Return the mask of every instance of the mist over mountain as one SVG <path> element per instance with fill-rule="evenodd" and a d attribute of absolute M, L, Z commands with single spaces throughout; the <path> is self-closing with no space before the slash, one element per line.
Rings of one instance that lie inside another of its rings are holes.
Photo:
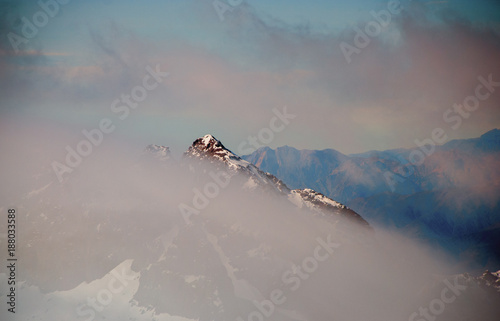
<path fill-rule="evenodd" d="M 0 0 L 0 321 L 499 321 L 500 307 L 500 0 L 454 1 L 408 0 L 367 1 L 121 0 Z"/>
<path fill-rule="evenodd" d="M 496 289 L 498 274 L 488 272 L 482 277 L 468 275 L 444 253 L 393 231 L 368 226 L 362 217 L 348 207 L 309 188 L 294 190 L 278 179 L 237 156 L 211 135 L 199 137 L 187 150 L 181 160 L 172 159 L 166 146 L 150 145 L 140 152 L 114 145 L 96 151 L 60 183 L 46 161 L 54 158 L 53 150 L 36 148 L 68 136 L 42 133 L 38 137 L 28 136 L 20 139 L 24 144 L 12 144 L 1 138 L 2 148 L 9 151 L 5 159 L 11 169 L 22 154 L 24 172 L 1 170 L 2 180 L 31 188 L 21 193 L 2 193 L 2 203 L 17 204 L 18 224 L 24 228 L 18 247 L 20 261 L 17 294 L 23 305 L 15 315 L 21 319 L 56 320 L 112 320 L 130 318 L 137 320 L 323 320 L 405 320 L 429 305 L 446 289 L 455 301 L 439 313 L 440 320 L 490 320 L 496 315 L 499 297 Z M 6 287 L 1 287 L 0 300 L 7 300 Z M 4 283 L 8 275 L 1 273 L 0 282 Z"/>
<path fill-rule="evenodd" d="M 334 150 L 298 150 L 288 146 L 280 147 L 275 150 L 265 147 L 243 157 L 263 170 L 274 174 L 292 188 L 310 187 L 349 206 L 366 218 L 371 224 L 387 226 L 403 230 L 431 243 L 442 246 L 458 257 L 467 257 L 472 264 L 494 268 L 500 267 L 500 240 L 499 236 L 500 218 L 500 130 L 494 129 L 477 138 L 451 141 L 441 146 L 424 145 L 428 154 L 420 164 L 410 163 L 411 153 L 419 148 L 368 152 L 359 154 L 346 155 Z"/>

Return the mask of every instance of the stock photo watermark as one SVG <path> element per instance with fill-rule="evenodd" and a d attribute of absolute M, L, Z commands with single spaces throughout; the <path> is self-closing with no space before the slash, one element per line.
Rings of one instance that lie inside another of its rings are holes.
<path fill-rule="evenodd" d="M 284 130 L 286 126 L 290 124 L 290 120 L 296 118 L 296 115 L 287 112 L 287 108 L 285 105 L 282 112 L 276 108 L 273 108 L 273 113 L 275 116 L 270 119 L 269 123 L 269 127 L 265 127 L 260 130 L 259 131 L 256 136 L 249 135 L 246 141 L 244 141 L 238 145 L 238 151 L 239 155 L 246 155 L 250 154 L 258 149 L 267 145 L 271 143 L 274 139 L 276 133 L 279 133 Z"/>
<path fill-rule="evenodd" d="M 436 145 L 441 145 L 448 141 L 448 136 L 443 128 L 438 127 L 431 130 L 431 137 L 421 140 L 417 139 L 413 140 L 418 148 L 410 152 L 407 159 L 402 159 L 402 165 L 396 170 L 397 174 L 387 170 L 384 174 L 387 184 L 390 188 L 392 192 L 395 192 L 397 183 L 402 183 L 415 172 L 415 167 L 423 164 L 426 158 L 433 154 L 436 150 Z M 444 122 L 450 125 L 452 130 L 458 130 L 461 126 L 464 119 L 468 119 L 471 115 L 471 113 L 479 109 L 481 101 L 487 100 L 495 91 L 496 87 L 500 87 L 500 82 L 492 80 L 494 75 L 490 74 L 486 77 L 482 76 L 477 77 L 478 83 L 474 90 L 472 95 L 467 96 L 461 103 L 455 103 L 443 113 L 442 117 Z"/>
<path fill-rule="evenodd" d="M 74 148 L 68 145 L 64 148 L 67 151 L 64 164 L 57 161 L 52 161 L 52 168 L 60 183 L 64 180 L 63 175 L 72 173 L 83 161 L 87 157 L 92 154 L 94 148 L 100 146 L 104 140 L 106 134 L 112 133 L 116 128 L 112 120 L 108 118 L 103 118 L 98 122 L 98 127 L 90 130 L 85 129 L 81 131 L 85 138 L 79 141 Z M 142 84 L 132 88 L 129 94 L 121 94 L 120 98 L 113 101 L 110 106 L 111 111 L 118 116 L 118 119 L 124 121 L 130 114 L 130 110 L 138 108 L 140 103 L 144 101 L 148 96 L 148 92 L 157 88 L 169 74 L 160 70 L 160 66 L 156 65 L 154 70 L 150 65 L 146 67 L 147 74 L 142 78 Z"/>
<path fill-rule="evenodd" d="M 191 224 L 190 216 L 200 214 L 201 210 L 205 209 L 209 205 L 211 200 L 217 197 L 223 189 L 229 185 L 232 176 L 228 170 L 216 172 L 211 171 L 209 174 L 212 180 L 204 185 L 203 189 L 193 188 L 194 195 L 190 206 L 182 202 L 178 208 L 186 224 Z M 238 152 L 240 155 L 249 154 L 273 141 L 276 133 L 283 131 L 292 119 L 296 118 L 296 115 L 288 113 L 286 105 L 281 111 L 274 107 L 272 111 L 274 115 L 269 122 L 269 127 L 264 127 L 255 135 L 251 135 L 244 141 L 238 145 Z"/>
<path fill-rule="evenodd" d="M 440 297 L 430 301 L 427 307 L 419 307 L 418 311 L 411 314 L 408 321 L 432 321 L 436 320 L 439 315 L 443 314 L 445 310 L 447 305 L 453 303 L 463 292 L 467 290 L 467 286 L 458 284 L 458 277 L 454 277 L 452 283 L 447 279 L 443 282 L 446 287 L 443 288 L 440 293 Z"/>
<path fill-rule="evenodd" d="M 277 306 L 284 304 L 287 300 L 286 291 L 291 292 L 297 291 L 301 286 L 302 282 L 310 278 L 313 273 L 317 271 L 321 262 L 324 262 L 329 259 L 336 249 L 340 247 L 340 244 L 332 242 L 331 235 L 327 235 L 326 241 L 319 236 L 316 240 L 318 244 L 313 251 L 313 255 L 303 259 L 300 265 L 293 265 L 292 268 L 283 272 L 281 278 L 282 284 L 281 286 L 270 291 L 269 299 L 264 300 L 260 302 L 255 300 L 252 302 L 256 309 L 248 314 L 246 320 L 240 316 L 236 317 L 236 321 L 263 321 L 267 318 L 271 317 L 275 311 Z"/>
<path fill-rule="evenodd" d="M 111 304 L 115 295 L 122 293 L 129 284 L 129 282 L 137 279 L 137 275 L 129 275 L 126 268 L 122 268 L 120 273 L 115 269 L 110 272 L 112 278 L 107 282 L 107 286 L 96 293 L 96 297 L 87 297 L 87 302 L 77 307 L 76 312 L 79 317 L 87 317 L 86 321 L 90 321 L 94 320 L 96 316 L 96 312 L 102 312 L 105 308 Z"/>
<path fill-rule="evenodd" d="M 35 38 L 39 33 L 40 29 L 44 28 L 49 22 L 53 18 L 60 12 L 61 6 L 67 4 L 72 0 L 39 0 L 37 3 L 40 8 L 29 20 L 26 16 L 21 17 L 21 25 L 20 31 L 21 35 L 13 32 L 8 33 L 7 37 L 15 53 L 19 53 L 21 44 L 25 46 L 28 44 L 29 40 Z"/>
<path fill-rule="evenodd" d="M 221 171 L 217 173 L 211 172 L 209 174 L 213 181 L 206 183 L 203 189 L 193 188 L 194 195 L 192 201 L 192 206 L 181 203 L 178 208 L 186 224 L 191 224 L 191 219 L 189 218 L 193 215 L 197 215 L 210 204 L 210 200 L 216 198 L 220 193 L 221 189 L 226 188 L 229 184 L 231 179 L 231 175 L 225 171 Z"/>
<path fill-rule="evenodd" d="M 344 41 L 339 44 L 345 59 L 349 65 L 352 61 L 352 55 L 361 53 L 363 49 L 367 47 L 371 42 L 373 38 L 377 37 L 388 27 L 392 20 L 394 15 L 397 15 L 401 13 L 403 9 L 399 0 L 389 0 L 387 4 L 386 8 L 379 11 L 370 10 L 370 14 L 373 18 L 373 20 L 368 21 L 362 29 L 357 26 L 354 27 L 355 35 L 353 39 L 353 43 L 351 44 Z"/>

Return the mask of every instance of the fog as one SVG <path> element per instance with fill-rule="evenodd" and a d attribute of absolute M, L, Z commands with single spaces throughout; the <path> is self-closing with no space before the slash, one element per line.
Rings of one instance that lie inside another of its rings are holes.
<path fill-rule="evenodd" d="M 59 182 L 51 166 L 54 161 L 64 163 L 66 145 L 75 147 L 83 137 L 78 132 L 52 124 L 18 122 L 12 119 L 2 119 L 2 166 L 0 170 L 2 214 L 10 207 L 17 210 L 17 318 L 43 320 L 92 320 L 133 318 L 140 320 L 425 320 L 421 308 L 438 320 L 490 320 L 498 313 L 489 301 L 493 298 L 463 277 L 457 280 L 450 276 L 460 271 L 444 254 L 394 232 L 367 228 L 337 217 L 297 208 L 284 197 L 243 187 L 247 178 L 233 175 L 226 187 L 214 184 L 213 173 L 222 179 L 221 169 L 180 160 L 161 162 L 143 153 L 144 147 L 111 134 Z M 182 205 L 193 209 L 187 223 L 178 207 Z M 6 242 L 6 219 L 0 222 L 2 249 Z M 0 295 L 4 315 L 7 286 L 2 285 Z M 0 280 L 3 285 L 8 277 L 3 272 Z M 6 250 L 1 251 L 1 260 L 5 262 Z M 168 146 L 169 137 L 165 137 L 164 145 Z M 205 202 L 199 193 L 205 193 Z"/>

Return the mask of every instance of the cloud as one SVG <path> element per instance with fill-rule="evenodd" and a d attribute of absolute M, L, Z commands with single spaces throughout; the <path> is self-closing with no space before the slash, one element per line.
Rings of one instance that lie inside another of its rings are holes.
<path fill-rule="evenodd" d="M 193 320 L 217 313 L 220 319 L 236 320 L 239 315 L 243 318 L 256 309 L 253 300 L 260 302 L 270 298 L 273 289 L 280 289 L 287 299 L 275 310 L 275 317 L 287 320 L 287 312 L 303 316 L 307 319 L 372 320 L 405 320 L 422 305 L 426 307 L 437 297 L 430 289 L 440 290 L 445 286 L 439 281 L 457 268 L 445 255 L 401 235 L 379 229 L 368 231 L 353 223 L 309 212 L 307 208 L 299 209 L 286 200 L 270 193 L 253 193 L 241 188 L 247 179 L 234 177 L 227 188 L 221 188 L 191 220 L 193 224 L 187 226 L 177 207 L 182 203 L 191 204 L 198 190 L 205 190 L 212 178 L 207 173 L 214 169 L 200 165 L 196 167 L 148 162 L 130 147 L 130 141 L 117 140 L 112 144 L 105 142 L 88 156 L 62 184 L 58 183 L 50 165 L 51 161 L 64 159 L 65 151 L 57 148 L 78 137 L 73 130 L 52 123 L 26 123 L 22 119 L 6 124 L 2 118 L 1 123 L 5 131 L 17 133 L 17 142 L 0 135 L 0 149 L 6 153 L 0 173 L 2 183 L 1 203 L 16 205 L 18 212 L 17 230 L 22 239 L 18 244 L 23 264 L 18 265 L 18 280 L 27 280 L 31 287 L 17 289 L 18 296 L 26 298 L 21 314 L 26 318 L 53 319 L 64 312 L 66 318 L 77 315 L 77 308 L 88 302 L 86 298 L 103 297 L 99 302 L 105 309 L 95 308 L 96 316 L 110 316 L 148 306 L 147 311 L 187 317 Z M 117 290 L 111 306 L 102 292 L 112 282 L 95 282 L 126 260 L 133 271 L 141 276 L 124 301 Z M 454 320 L 461 310 L 495 315 L 496 306 L 482 307 L 476 303 L 487 300 L 466 290 L 454 304 L 447 305 L 441 320 Z M 47 302 L 43 309 L 38 308 L 38 302 Z M 63 301 L 60 291 L 67 291 Z M 333 242 L 337 247 L 323 246 Z"/>
<path fill-rule="evenodd" d="M 348 65 L 340 49 L 340 43 L 344 41 L 352 44 L 355 34 L 350 27 L 338 34 L 323 35 L 306 28 L 297 30 L 292 27 L 266 20 L 251 12 L 237 22 L 239 29 L 232 25 L 229 33 L 234 41 L 242 37 L 258 50 L 250 51 L 258 53 L 262 68 L 268 68 L 277 73 L 284 73 L 297 68 L 307 69 L 311 77 L 293 87 L 295 94 L 292 100 L 300 103 L 299 109 L 304 110 L 304 128 L 316 127 L 315 136 L 321 136 L 320 131 L 331 137 L 338 137 L 340 133 L 347 133 L 364 138 L 365 148 L 385 148 L 403 145 L 411 146 L 414 138 L 425 136 L 434 128 L 446 126 L 442 119 L 442 113 L 454 103 L 460 103 L 473 92 L 481 75 L 500 75 L 500 64 L 496 58 L 500 54 L 499 35 L 492 27 L 474 25 L 448 9 L 437 13 L 418 7 L 412 11 L 404 11 L 400 16 L 393 16 L 391 25 L 378 37 L 372 38 L 370 44 L 358 55 L 354 55 L 352 63 Z M 464 125 L 461 133 L 456 132 L 450 133 L 453 138 L 480 134 L 498 125 L 499 120 L 498 105 L 500 98 L 498 93 L 482 104 L 480 111 Z M 382 135 L 384 139 L 377 141 L 365 138 L 371 136 L 376 137 Z M 334 141 L 334 146 L 348 147 L 340 141 Z M 342 119 L 346 125 L 334 123 L 334 119 Z M 301 101 L 306 91 L 313 94 Z M 366 22 L 357 22 L 358 26 L 363 27 Z M 365 112 L 377 115 L 364 117 Z M 319 119 L 330 119 L 323 124 Z"/>
<path fill-rule="evenodd" d="M 22 51 L 17 52 L 13 51 L 0 50 L 0 56 L 71 56 L 71 54 L 70 53 L 60 52 L 44 52 L 32 50 Z"/>
<path fill-rule="evenodd" d="M 311 25 L 290 25 L 256 10 L 249 4 L 239 6 L 221 23 L 212 7 L 192 2 L 178 9 L 186 16 L 186 22 L 172 21 L 170 15 L 161 22 L 178 28 L 164 34 L 140 32 L 117 15 L 86 28 L 88 34 L 81 40 L 88 44 L 85 54 L 67 51 L 70 56 L 56 56 L 57 51 L 38 51 L 39 61 L 31 54 L 21 57 L 0 56 L 1 82 L 5 84 L 2 94 L 12 101 L 21 100 L 38 108 L 50 108 L 43 104 L 34 104 L 41 100 L 73 110 L 76 105 L 92 113 L 109 114 L 109 103 L 122 93 L 130 91 L 144 75 L 145 66 L 159 63 L 171 75 L 164 85 L 136 111 L 137 121 L 151 121 L 160 117 L 166 119 L 183 119 L 185 128 L 200 129 L 199 135 L 216 130 L 219 137 L 228 137 L 228 145 L 233 147 L 268 124 L 271 109 L 286 105 L 298 116 L 292 125 L 272 143 L 276 146 L 288 144 L 298 148 L 335 148 L 345 153 L 405 146 L 412 147 L 414 138 L 427 138 L 434 127 L 447 127 L 442 118 L 444 111 L 473 93 L 478 77 L 492 74 L 494 79 L 500 79 L 500 45 L 498 32 L 493 27 L 474 24 L 448 9 L 430 11 L 426 6 L 415 4 L 392 18 L 391 24 L 360 53 L 352 56 L 352 62 L 348 65 L 340 47 L 341 42 L 353 43 L 355 33 L 350 26 L 338 32 L 319 32 Z M 447 131 L 450 139 L 477 136 L 490 129 L 500 126 L 500 94 L 495 93 L 456 131 Z M 352 21 L 362 29 L 367 21 Z M 169 7 L 171 13 L 175 12 L 176 7 Z M 192 138 L 182 137 L 186 143 Z"/>

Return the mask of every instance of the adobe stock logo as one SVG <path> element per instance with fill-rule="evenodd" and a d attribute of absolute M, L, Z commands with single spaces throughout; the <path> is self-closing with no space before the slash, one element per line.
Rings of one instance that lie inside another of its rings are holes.
<path fill-rule="evenodd" d="M 354 27 L 355 34 L 352 45 L 344 41 L 340 43 L 340 47 L 345 58 L 348 64 L 350 64 L 352 60 L 351 56 L 354 54 L 358 54 L 371 43 L 371 38 L 374 38 L 380 35 L 383 30 L 388 27 L 391 22 L 393 15 L 401 14 L 402 8 L 399 0 L 390 0 L 387 4 L 387 10 L 383 9 L 378 12 L 371 10 L 370 14 L 374 19 L 366 23 L 363 30 L 358 27 Z"/>
<path fill-rule="evenodd" d="M 210 172 L 209 174 L 212 180 L 206 184 L 202 190 L 195 188 L 193 190 L 194 195 L 192 201 L 192 207 L 183 203 L 179 204 L 178 208 L 184 220 L 187 225 L 191 224 L 192 222 L 190 218 L 193 215 L 199 215 L 201 210 L 205 209 L 209 205 L 211 200 L 215 198 L 219 195 L 221 191 L 229 185 L 231 179 L 231 175 L 225 171 L 219 171 L 218 173 Z"/>
<path fill-rule="evenodd" d="M 205 184 L 203 189 L 193 188 L 194 195 L 190 206 L 184 203 L 180 203 L 178 208 L 187 226 L 192 223 L 191 218 L 192 215 L 199 215 L 201 211 L 209 205 L 211 200 L 217 197 L 223 189 L 229 185 L 232 175 L 228 169 L 216 173 L 210 172 L 211 181 Z M 269 127 L 261 128 L 256 136 L 251 135 L 244 141 L 238 145 L 238 151 L 239 155 L 250 154 L 258 148 L 265 146 L 264 144 L 268 144 L 274 140 L 275 134 L 282 131 L 290 124 L 290 120 L 295 118 L 296 115 L 288 113 L 286 105 L 281 111 L 274 107 L 272 111 L 274 115 L 269 122 Z"/>
<path fill-rule="evenodd" d="M 455 276 L 453 284 L 448 280 L 445 280 L 444 283 L 447 286 L 441 290 L 440 298 L 433 299 L 429 304 L 428 307 L 419 307 L 418 311 L 411 314 L 408 320 L 411 321 L 435 321 L 440 314 L 444 313 L 447 304 L 453 303 L 468 287 L 464 285 L 458 284 L 458 277 Z"/>
<path fill-rule="evenodd" d="M 396 187 L 398 183 L 403 183 L 405 179 L 413 175 L 416 170 L 416 166 L 421 166 L 427 157 L 431 156 L 436 150 L 436 146 L 441 145 L 448 141 L 448 136 L 445 129 L 437 127 L 430 132 L 430 138 L 426 138 L 422 140 L 417 139 L 413 140 L 418 148 L 411 151 L 408 156 L 408 160 L 401 156 L 401 166 L 398 167 L 395 172 L 387 171 L 384 174 L 386 181 L 392 192 L 396 192 Z M 469 95 L 463 99 L 462 103 L 455 103 L 443 113 L 442 117 L 444 122 L 450 125 L 452 130 L 458 130 L 461 126 L 464 120 L 470 118 L 473 112 L 477 111 L 480 107 L 482 102 L 486 101 L 495 92 L 497 87 L 500 87 L 500 81 L 495 81 L 490 73 L 487 77 L 481 76 L 477 78 L 478 82 L 474 89 L 473 94 Z"/>
<path fill-rule="evenodd" d="M 21 32 L 22 36 L 19 35 L 13 32 L 8 33 L 7 37 L 12 47 L 17 54 L 20 51 L 18 47 L 22 44 L 26 45 L 29 41 L 31 39 L 35 38 L 38 34 L 40 29 L 45 27 L 49 23 L 50 19 L 55 17 L 60 12 L 60 5 L 67 5 L 71 0 L 47 0 L 49 1 L 40 0 L 36 3 L 42 9 L 34 13 L 31 20 L 25 17 L 21 17 Z"/>
<path fill-rule="evenodd" d="M 87 297 L 87 302 L 78 306 L 75 311 L 79 317 L 84 317 L 88 316 L 85 321 L 90 321 L 94 320 L 96 316 L 96 312 L 101 312 L 112 303 L 114 296 L 124 292 L 131 281 L 135 281 L 139 276 L 136 274 L 127 274 L 127 269 L 123 267 L 120 273 L 115 269 L 110 272 L 108 276 L 110 278 L 106 285 L 106 287 L 97 292 L 96 297 Z"/>
<path fill-rule="evenodd" d="M 283 285 L 270 291 L 269 298 L 260 302 L 254 300 L 252 302 L 256 309 L 249 313 L 245 319 L 239 315 L 236 319 L 236 321 L 263 321 L 271 317 L 277 309 L 277 307 L 283 304 L 287 301 L 286 291 L 293 292 L 297 291 L 301 286 L 302 282 L 310 278 L 318 269 L 321 262 L 324 262 L 330 258 L 335 251 L 340 247 L 339 243 L 332 242 L 331 235 L 328 235 L 326 239 L 319 237 L 316 240 L 318 244 L 314 249 L 312 255 L 303 259 L 300 265 L 293 264 L 291 268 L 282 273 L 281 281 Z"/>
<path fill-rule="evenodd" d="M 52 168 L 60 183 L 64 181 L 64 175 L 72 173 L 78 166 L 80 166 L 85 158 L 91 155 L 94 149 L 101 145 L 105 138 L 105 134 L 110 134 L 117 128 L 112 119 L 106 118 L 102 118 L 99 122 L 97 127 L 90 130 L 85 129 L 81 131 L 85 138 L 79 141 L 74 148 L 69 145 L 65 147 L 67 151 L 64 164 L 57 161 L 52 161 Z M 160 66 L 156 65 L 155 69 L 148 65 L 146 68 L 147 73 L 142 79 L 142 83 L 132 88 L 128 94 L 122 93 L 119 99 L 114 99 L 110 106 L 111 111 L 117 115 L 118 119 L 122 121 L 129 117 L 130 111 L 138 108 L 141 102 L 145 101 L 149 93 L 159 86 L 169 74 L 160 70 Z"/>
<path fill-rule="evenodd" d="M 252 153 L 258 149 L 265 146 L 273 141 L 276 133 L 283 131 L 292 119 L 296 118 L 296 115 L 288 113 L 286 105 L 284 106 L 282 111 L 278 110 L 277 108 L 273 108 L 273 114 L 276 115 L 272 117 L 269 122 L 269 127 L 265 127 L 260 129 L 256 136 L 249 135 L 246 141 L 244 141 L 238 145 L 238 151 L 239 155 L 247 155 Z"/>

